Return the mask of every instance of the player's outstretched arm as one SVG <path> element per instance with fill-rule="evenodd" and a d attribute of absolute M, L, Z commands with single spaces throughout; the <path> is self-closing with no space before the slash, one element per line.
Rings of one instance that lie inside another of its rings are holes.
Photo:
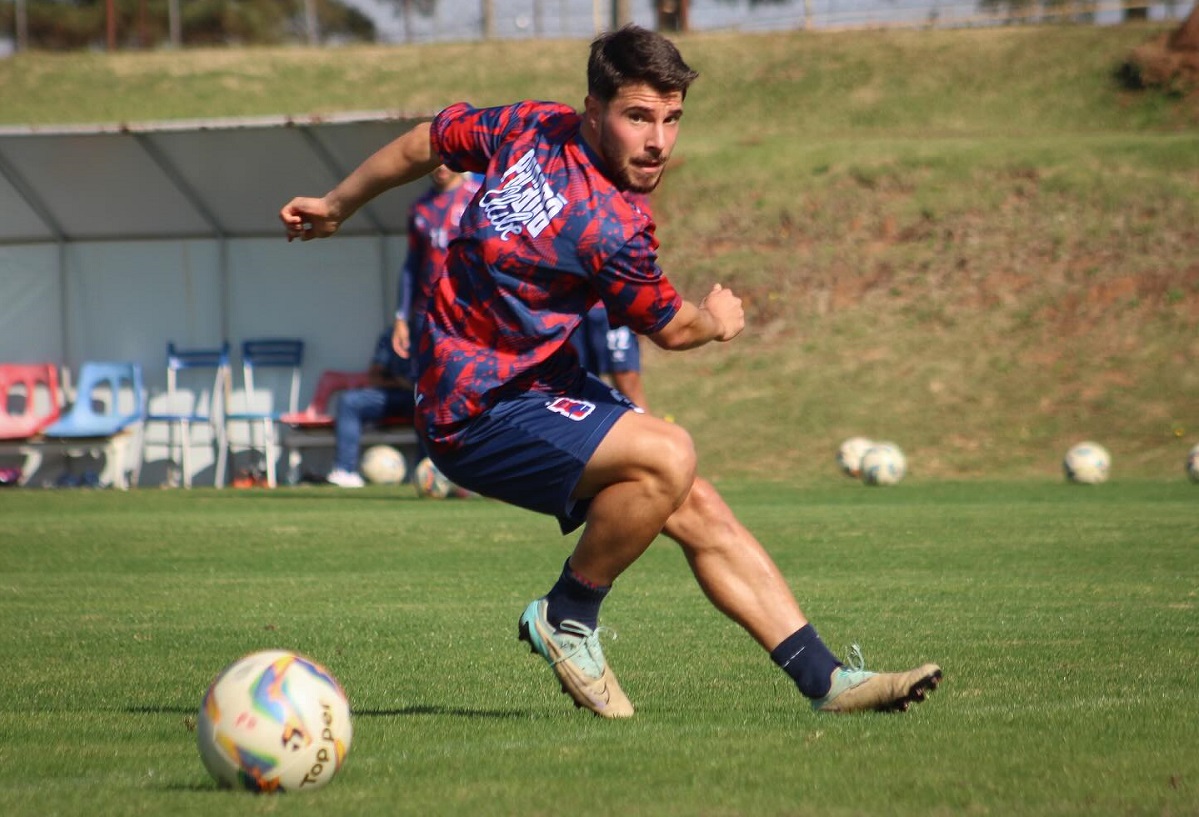
<path fill-rule="evenodd" d="M 423 177 L 442 163 L 430 144 L 430 123 L 424 121 L 374 153 L 322 198 L 296 197 L 281 209 L 280 214 L 289 241 L 296 239 L 306 240 L 331 236 L 363 205 L 385 191 Z"/>
<path fill-rule="evenodd" d="M 686 301 L 673 319 L 660 331 L 649 336 L 656 345 L 667 350 L 683 350 L 697 347 L 713 341 L 725 342 L 733 339 L 743 330 L 745 321 L 741 299 L 717 283 L 698 306 Z"/>

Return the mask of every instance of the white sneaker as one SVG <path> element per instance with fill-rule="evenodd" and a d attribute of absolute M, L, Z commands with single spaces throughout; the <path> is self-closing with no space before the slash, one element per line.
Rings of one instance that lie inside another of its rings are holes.
<path fill-rule="evenodd" d="M 357 473 L 338 468 L 334 468 L 326 477 L 326 481 L 331 484 L 344 488 L 359 488 L 364 487 L 365 483 L 362 477 Z"/>

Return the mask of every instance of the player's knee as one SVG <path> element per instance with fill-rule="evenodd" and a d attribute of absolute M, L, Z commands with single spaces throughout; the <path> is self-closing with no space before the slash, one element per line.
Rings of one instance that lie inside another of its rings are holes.
<path fill-rule="evenodd" d="M 697 463 L 697 454 L 691 437 L 686 430 L 672 424 L 655 443 L 654 459 L 661 465 L 667 492 L 673 499 L 674 508 L 678 507 L 686 500 L 696 475 Z"/>
<path fill-rule="evenodd" d="M 355 414 L 360 414 L 367 402 L 365 391 L 361 389 L 350 389 L 342 392 L 338 397 L 338 410 Z"/>
<path fill-rule="evenodd" d="M 724 547 L 736 541 L 737 522 L 730 508 L 713 485 L 705 480 L 697 477 L 693 481 L 685 501 L 671 518 L 666 528 L 666 533 L 680 543 L 685 549 L 692 553 Z"/>

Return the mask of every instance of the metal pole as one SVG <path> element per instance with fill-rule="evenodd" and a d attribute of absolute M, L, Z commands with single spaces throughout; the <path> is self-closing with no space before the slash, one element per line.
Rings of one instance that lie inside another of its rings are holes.
<path fill-rule="evenodd" d="M 23 51 L 28 50 L 28 17 L 27 13 L 26 0 L 15 0 L 15 29 L 16 47 L 17 51 Z"/>
<path fill-rule="evenodd" d="M 116 17 L 115 0 L 106 0 L 106 45 L 109 52 L 115 51 L 116 47 L 116 34 L 117 24 Z"/>
<path fill-rule="evenodd" d="M 619 29 L 626 23 L 631 22 L 630 5 L 629 0 L 612 0 L 611 13 L 611 26 L 613 30 Z"/>
<path fill-rule="evenodd" d="M 494 0 L 482 0 L 483 36 L 485 40 L 491 40 L 495 39 L 496 33 L 495 17 Z"/>
<path fill-rule="evenodd" d="M 320 38 L 320 33 L 319 22 L 315 0 L 305 0 L 304 6 L 305 11 L 307 42 L 309 46 L 315 46 L 319 44 Z"/>
<path fill-rule="evenodd" d="M 170 44 L 175 48 L 181 47 L 182 43 L 182 24 L 181 17 L 180 0 L 168 0 L 168 23 Z"/>

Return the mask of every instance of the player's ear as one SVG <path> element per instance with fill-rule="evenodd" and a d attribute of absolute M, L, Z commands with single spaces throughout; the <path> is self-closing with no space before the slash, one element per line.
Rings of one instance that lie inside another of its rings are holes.
<path fill-rule="evenodd" d="M 593 96 L 589 94 L 585 97 L 584 104 L 584 120 L 586 125 L 594 132 L 599 133 L 599 123 L 603 113 L 603 106 L 601 102 Z"/>

